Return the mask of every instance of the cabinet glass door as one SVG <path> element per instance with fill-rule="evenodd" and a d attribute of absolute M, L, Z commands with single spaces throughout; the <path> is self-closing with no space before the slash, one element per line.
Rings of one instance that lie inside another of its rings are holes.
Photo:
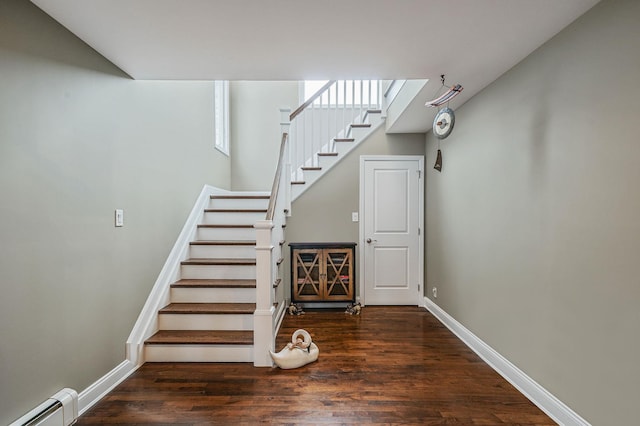
<path fill-rule="evenodd" d="M 353 293 L 354 285 L 350 282 L 352 275 L 352 251 L 349 249 L 326 249 L 324 252 L 324 260 L 326 271 L 325 295 L 324 296 L 325 300 L 339 300 L 341 301 L 353 299 Z"/>
<path fill-rule="evenodd" d="M 321 257 L 317 250 L 310 250 L 296 250 L 294 260 L 295 279 L 294 286 L 295 300 L 316 300 L 322 296 L 321 277 L 321 264 L 320 266 Z"/>

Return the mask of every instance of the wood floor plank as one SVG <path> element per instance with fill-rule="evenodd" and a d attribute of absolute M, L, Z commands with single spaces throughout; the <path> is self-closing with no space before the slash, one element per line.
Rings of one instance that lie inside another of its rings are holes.
<path fill-rule="evenodd" d="M 250 364 L 150 363 L 144 365 L 79 419 L 78 425 L 103 424 L 173 424 L 177 425 L 280 424 L 302 425 L 369 424 L 436 425 L 551 425 L 555 423 L 480 359 L 426 310 L 415 307 L 365 307 L 360 316 L 351 316 L 341 311 L 307 312 L 304 316 L 286 316 L 277 339 L 276 350 L 290 342 L 291 334 L 300 327 L 309 331 L 320 350 L 319 360 L 300 369 L 256 368 Z"/>

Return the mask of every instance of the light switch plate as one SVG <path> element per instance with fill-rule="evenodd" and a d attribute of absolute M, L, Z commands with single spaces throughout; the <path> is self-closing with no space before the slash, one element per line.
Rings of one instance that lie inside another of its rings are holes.
<path fill-rule="evenodd" d="M 116 209 L 115 212 L 115 227 L 123 227 L 124 225 L 124 214 L 123 209 Z"/>
<path fill-rule="evenodd" d="M 358 212 L 352 212 L 352 222 L 358 222 L 359 220 L 359 216 Z"/>

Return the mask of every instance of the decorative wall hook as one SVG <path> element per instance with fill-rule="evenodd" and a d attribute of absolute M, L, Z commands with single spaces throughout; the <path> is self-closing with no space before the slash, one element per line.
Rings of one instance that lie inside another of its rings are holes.
<path fill-rule="evenodd" d="M 434 99 L 425 103 L 425 106 L 432 107 L 438 107 L 448 102 L 460 93 L 464 88 L 459 84 L 454 85 L 453 87 L 449 87 L 445 85 L 445 77 L 444 73 L 441 77 L 442 87 L 446 87 L 449 89 L 445 93 Z"/>

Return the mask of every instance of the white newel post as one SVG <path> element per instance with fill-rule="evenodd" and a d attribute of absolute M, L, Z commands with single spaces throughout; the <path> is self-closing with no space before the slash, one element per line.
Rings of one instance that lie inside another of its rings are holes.
<path fill-rule="evenodd" d="M 271 367 L 273 364 L 269 352 L 275 350 L 274 321 L 275 308 L 273 305 L 273 283 L 271 282 L 272 272 L 272 253 L 273 249 L 271 233 L 274 226 L 272 221 L 268 220 L 258 221 L 254 226 L 256 230 L 256 307 L 254 314 L 254 366 L 259 367 Z"/>

